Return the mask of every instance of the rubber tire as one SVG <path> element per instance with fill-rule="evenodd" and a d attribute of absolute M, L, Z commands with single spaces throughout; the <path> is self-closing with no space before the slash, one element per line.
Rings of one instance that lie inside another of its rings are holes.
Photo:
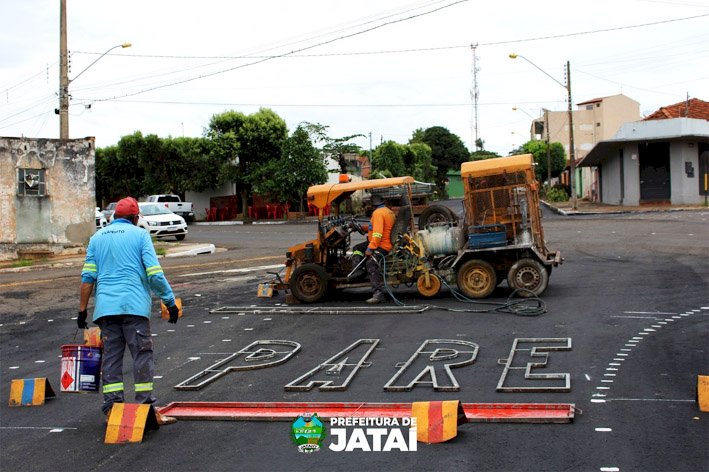
<path fill-rule="evenodd" d="M 529 258 L 523 258 L 514 263 L 508 272 L 507 279 L 508 285 L 512 290 L 523 289 L 517 295 L 524 298 L 541 295 L 548 286 L 549 277 L 549 273 L 542 263 L 535 259 Z"/>
<path fill-rule="evenodd" d="M 425 275 L 421 275 L 417 280 L 416 284 L 418 293 L 425 298 L 430 298 L 436 296 L 440 292 L 442 285 L 441 279 L 437 275 L 433 274 L 429 274 L 429 278 L 430 286 L 428 287 L 425 286 Z"/>
<path fill-rule="evenodd" d="M 328 286 L 328 276 L 324 268 L 319 265 L 312 263 L 307 263 L 300 266 L 294 270 L 289 279 L 289 283 L 290 289 L 296 299 L 304 303 L 313 303 L 318 301 L 326 294 Z"/>
<path fill-rule="evenodd" d="M 496 273 L 491 264 L 486 261 L 478 259 L 472 259 L 463 263 L 456 271 L 458 289 L 467 297 L 472 298 L 486 298 L 493 292 L 497 285 L 497 278 Z"/>
<path fill-rule="evenodd" d="M 184 240 L 186 235 L 182 234 L 183 235 L 176 235 L 175 237 L 177 241 L 182 241 Z"/>
<path fill-rule="evenodd" d="M 439 223 L 457 223 L 458 219 L 455 213 L 447 206 L 439 204 L 434 204 L 427 207 L 420 215 L 418 221 L 418 228 L 423 229 L 430 224 Z"/>

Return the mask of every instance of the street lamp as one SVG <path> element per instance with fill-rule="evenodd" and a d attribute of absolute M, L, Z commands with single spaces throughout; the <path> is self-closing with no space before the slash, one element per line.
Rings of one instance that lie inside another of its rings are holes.
<path fill-rule="evenodd" d="M 522 58 L 530 64 L 567 90 L 568 111 L 569 125 L 569 154 L 570 158 L 569 165 L 570 168 L 569 183 L 571 194 L 570 196 L 573 210 L 577 210 L 577 200 L 574 186 L 575 174 L 575 154 L 573 128 L 572 101 L 571 87 L 570 66 L 569 60 L 566 64 L 566 85 L 563 84 L 524 56 L 512 53 L 508 55 L 510 59 Z"/>
<path fill-rule="evenodd" d="M 62 49 L 60 52 L 60 79 L 59 102 L 60 132 L 60 139 L 69 139 L 69 116 L 68 112 L 69 104 L 69 85 L 102 58 L 114 49 L 121 48 L 128 48 L 133 45 L 127 42 L 111 47 L 81 71 L 72 79 L 68 78 L 68 62 L 66 46 L 65 34 L 62 42 Z"/>
<path fill-rule="evenodd" d="M 59 107 L 56 111 L 60 118 L 60 139 L 69 139 L 69 133 L 68 112 L 69 104 L 69 84 L 76 79 L 103 57 L 111 51 L 119 47 L 124 48 L 131 47 L 131 43 L 125 43 L 118 45 L 112 47 L 102 54 L 84 69 L 73 79 L 69 81 L 68 74 L 68 60 L 67 37 L 67 17 L 66 0 L 60 0 L 60 51 L 59 70 L 60 74 L 59 101 Z"/>

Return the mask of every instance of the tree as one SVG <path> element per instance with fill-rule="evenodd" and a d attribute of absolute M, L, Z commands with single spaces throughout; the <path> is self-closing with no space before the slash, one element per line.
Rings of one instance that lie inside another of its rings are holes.
<path fill-rule="evenodd" d="M 355 153 L 361 156 L 361 148 L 354 143 L 349 142 L 354 138 L 365 137 L 361 134 L 357 134 L 336 138 L 332 138 L 327 135 L 328 126 L 317 123 L 303 122 L 298 126 L 303 128 L 309 135 L 312 142 L 317 145 L 321 145 L 320 149 L 325 159 L 332 159 L 338 162 L 340 167 L 339 173 L 347 173 L 346 164 L 344 161 L 344 154 Z"/>
<path fill-rule="evenodd" d="M 391 141 L 387 141 L 374 148 L 371 165 L 373 173 L 383 173 L 387 171 L 390 176 L 401 176 L 406 175 L 407 168 L 404 161 L 405 156 L 408 151 L 407 146 Z"/>
<path fill-rule="evenodd" d="M 547 178 L 547 142 L 539 140 L 532 140 L 523 144 L 521 147 L 514 151 L 515 154 L 532 154 L 535 162 L 535 174 L 538 181 L 543 183 Z M 552 177 L 558 177 L 563 171 L 566 165 L 566 156 L 564 148 L 562 144 L 558 142 L 553 142 L 550 146 L 551 173 Z"/>
<path fill-rule="evenodd" d="M 273 199 L 280 202 L 297 203 L 302 213 L 304 207 L 303 200 L 308 188 L 312 185 L 325 183 L 327 179 L 327 170 L 320 151 L 314 146 L 306 129 L 301 124 L 288 139 L 285 145 L 283 154 L 279 160 L 270 161 L 259 168 L 253 177 L 255 183 L 254 187 L 257 192 L 268 195 Z"/>
<path fill-rule="evenodd" d="M 206 135 L 213 141 L 212 152 L 214 159 L 220 164 L 219 183 L 234 182 L 240 189 L 242 205 L 242 210 L 246 215 L 248 203 L 248 197 L 252 194 L 253 178 L 259 175 L 258 168 L 273 160 L 279 160 L 282 155 L 284 145 L 288 137 L 287 127 L 285 121 L 270 109 L 262 108 L 257 112 L 251 115 L 245 115 L 239 112 L 231 111 L 212 116 Z"/>
<path fill-rule="evenodd" d="M 96 184 L 97 201 L 109 200 L 113 201 L 126 196 L 133 196 L 137 197 L 143 194 L 144 170 L 141 164 L 141 155 L 144 149 L 142 132 L 137 131 L 131 135 L 122 137 L 116 145 L 96 150 L 96 157 L 95 170 L 97 175 Z"/>
<path fill-rule="evenodd" d="M 411 138 L 410 143 L 417 143 L 422 142 L 428 145 L 431 149 L 431 155 L 432 163 L 436 168 L 436 183 L 441 194 L 445 194 L 445 183 L 447 172 L 452 169 L 458 170 L 463 162 L 467 161 L 469 157 L 469 153 L 462 141 L 457 135 L 451 133 L 448 129 L 438 126 L 434 126 L 425 130 L 417 129 Z"/>

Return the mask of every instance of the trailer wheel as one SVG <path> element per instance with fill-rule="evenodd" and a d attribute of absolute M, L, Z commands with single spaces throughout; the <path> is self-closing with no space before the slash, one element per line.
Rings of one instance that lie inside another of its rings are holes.
<path fill-rule="evenodd" d="M 433 297 L 437 295 L 440 291 L 442 285 L 441 281 L 439 277 L 429 272 L 428 277 L 428 283 L 426 280 L 426 274 L 422 274 L 417 280 L 417 289 L 420 295 L 427 298 Z"/>
<path fill-rule="evenodd" d="M 324 268 L 316 264 L 308 263 L 300 266 L 293 271 L 289 280 L 290 289 L 295 297 L 302 302 L 307 303 L 313 303 L 321 299 L 326 294 L 328 277 Z"/>
<path fill-rule="evenodd" d="M 509 287 L 514 290 L 524 289 L 517 293 L 521 297 L 525 297 L 538 296 L 547 288 L 549 279 L 549 273 L 545 267 L 537 260 L 530 258 L 523 258 L 513 264 L 508 273 L 507 279 Z"/>
<path fill-rule="evenodd" d="M 447 206 L 439 204 L 435 204 L 427 207 L 419 216 L 418 225 L 419 229 L 422 229 L 431 224 L 442 223 L 457 223 L 458 219 L 454 212 Z"/>
<path fill-rule="evenodd" d="M 457 284 L 460 291 L 466 296 L 472 298 L 484 298 L 490 295 L 494 290 L 497 284 L 497 279 L 495 271 L 491 264 L 483 260 L 473 259 L 462 264 L 457 270 Z"/>

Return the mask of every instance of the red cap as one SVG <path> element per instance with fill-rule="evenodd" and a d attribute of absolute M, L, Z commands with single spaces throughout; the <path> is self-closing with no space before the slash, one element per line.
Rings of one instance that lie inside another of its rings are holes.
<path fill-rule="evenodd" d="M 138 215 L 140 211 L 139 209 L 138 202 L 132 197 L 127 197 L 122 199 L 118 202 L 114 212 L 114 217 L 118 218 L 123 217 Z"/>

